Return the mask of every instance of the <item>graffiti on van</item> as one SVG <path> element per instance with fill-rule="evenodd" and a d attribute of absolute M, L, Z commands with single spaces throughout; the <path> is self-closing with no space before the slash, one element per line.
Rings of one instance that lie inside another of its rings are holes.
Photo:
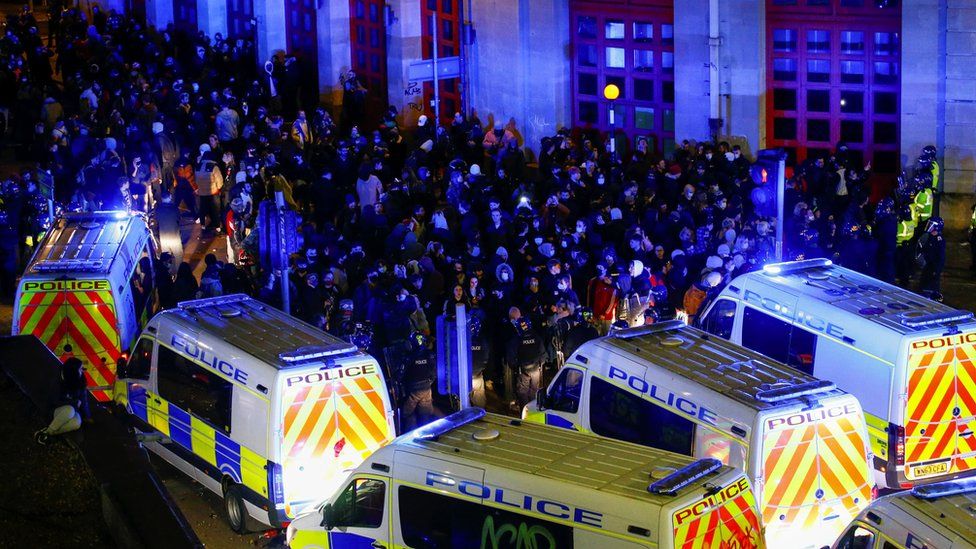
<path fill-rule="evenodd" d="M 528 525 L 522 521 L 517 527 L 511 523 L 503 523 L 496 525 L 493 515 L 487 515 L 483 523 L 480 549 L 556 549 L 557 545 L 555 537 L 543 524 Z"/>

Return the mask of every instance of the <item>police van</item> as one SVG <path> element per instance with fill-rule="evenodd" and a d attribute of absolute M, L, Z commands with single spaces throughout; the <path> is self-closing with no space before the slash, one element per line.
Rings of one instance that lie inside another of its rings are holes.
<path fill-rule="evenodd" d="M 352 547 L 538 549 L 600 548 L 605 549 L 652 547 L 665 549 L 758 548 L 765 547 L 755 500 L 747 476 L 712 459 L 697 460 L 608 439 L 531 424 L 469 408 L 405 434 L 372 455 L 351 474 L 337 493 L 313 512 L 298 518 L 288 528 L 286 541 L 292 549 Z"/>
<path fill-rule="evenodd" d="M 918 486 L 913 489 L 880 498 L 866 508 L 833 545 L 833 549 L 976 549 L 976 479 L 964 479 Z"/>
<path fill-rule="evenodd" d="M 819 547 L 835 539 L 838 532 L 874 498 L 864 416 L 857 399 L 832 385 L 675 320 L 613 332 L 608 336 L 589 341 L 574 352 L 552 382 L 522 413 L 527 420 L 593 433 L 702 459 L 713 458 L 748 473 L 758 499 L 770 547 Z"/>
<path fill-rule="evenodd" d="M 110 401 L 116 362 L 126 352 L 156 307 L 155 291 L 141 287 L 141 281 L 155 261 L 156 247 L 144 216 L 120 211 L 70 213 L 58 219 L 38 246 L 17 287 L 13 312 L 12 334 L 33 334 L 63 360 L 72 355 L 83 362 L 89 387 L 97 400 Z"/>
<path fill-rule="evenodd" d="M 150 321 L 134 346 L 131 358 L 121 368 L 114 399 L 133 416 L 138 428 L 146 434 L 148 448 L 223 498 L 228 521 L 236 532 L 248 530 L 248 516 L 264 524 L 278 527 L 327 496 L 345 474 L 394 437 L 394 415 L 383 373 L 376 360 L 356 347 L 247 296 L 233 295 L 179 303 L 177 308 L 161 312 Z"/>
<path fill-rule="evenodd" d="M 891 488 L 907 488 L 920 483 L 935 482 L 972 474 L 976 468 L 976 322 L 971 312 L 957 310 L 834 264 L 824 258 L 765 266 L 763 270 L 741 275 L 728 284 L 705 310 L 699 325 L 705 330 L 786 363 L 806 373 L 830 381 L 858 398 L 865 410 L 878 484 Z"/>

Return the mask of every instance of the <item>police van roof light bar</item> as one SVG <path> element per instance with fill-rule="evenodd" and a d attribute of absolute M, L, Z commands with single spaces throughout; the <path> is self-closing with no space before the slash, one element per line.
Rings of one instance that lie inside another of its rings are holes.
<path fill-rule="evenodd" d="M 722 467 L 722 463 L 718 459 L 712 458 L 707 458 L 696 461 L 682 468 L 662 479 L 656 481 L 650 484 L 647 489 L 650 493 L 659 495 L 674 496 L 682 489 L 700 479 L 717 471 Z"/>
<path fill-rule="evenodd" d="M 278 358 L 284 362 L 293 363 L 328 357 L 353 352 L 358 351 L 358 347 L 349 343 L 343 342 L 339 344 L 325 345 L 315 345 L 303 346 L 291 351 L 279 353 Z"/>
<path fill-rule="evenodd" d="M 180 302 L 177 305 L 180 310 L 187 311 L 192 311 L 200 309 L 204 309 L 222 305 L 227 305 L 244 302 L 253 299 L 245 294 L 231 294 L 233 295 L 191 300 Z"/>
<path fill-rule="evenodd" d="M 435 441 L 442 435 L 475 421 L 479 420 L 486 415 L 485 409 L 473 407 L 464 409 L 442 418 L 416 430 L 414 438 L 415 441 Z"/>
<path fill-rule="evenodd" d="M 782 387 L 761 390 L 757 392 L 755 398 L 761 402 L 774 403 L 783 401 L 808 395 L 822 393 L 836 389 L 835 383 L 825 380 L 817 380 L 809 382 Z"/>
<path fill-rule="evenodd" d="M 783 275 L 803 271 L 809 269 L 821 267 L 827 267 L 833 265 L 831 260 L 824 258 L 816 258 L 797 261 L 768 264 L 763 267 L 763 271 L 767 274 L 774 275 Z"/>
<path fill-rule="evenodd" d="M 61 271 L 99 271 L 105 269 L 105 261 L 101 259 L 56 259 L 52 260 L 41 260 L 36 263 L 33 268 L 40 272 Z"/>
<path fill-rule="evenodd" d="M 954 310 L 949 311 L 922 315 L 901 319 L 901 324 L 910 328 L 920 328 L 928 326 L 939 325 L 951 322 L 959 322 L 973 319 L 974 313 L 969 311 Z"/>
<path fill-rule="evenodd" d="M 926 500 L 932 500 L 945 497 L 967 493 L 976 492 L 976 478 L 968 478 L 968 479 L 948 481 L 918 486 L 914 487 L 911 492 L 915 497 Z"/>
<path fill-rule="evenodd" d="M 612 332 L 611 337 L 625 340 L 645 335 L 678 329 L 687 325 L 683 320 L 670 320 L 668 321 L 655 323 L 653 324 L 624 329 Z"/>

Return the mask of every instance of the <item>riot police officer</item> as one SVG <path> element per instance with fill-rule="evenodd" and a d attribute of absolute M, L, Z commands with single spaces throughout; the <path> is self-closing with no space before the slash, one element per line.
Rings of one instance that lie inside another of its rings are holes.
<path fill-rule="evenodd" d="M 877 272 L 878 278 L 886 282 L 893 283 L 895 279 L 895 257 L 897 241 L 898 226 L 894 208 L 894 201 L 890 198 L 883 198 L 877 203 L 875 220 L 876 226 L 874 234 L 877 242 Z"/>
<path fill-rule="evenodd" d="M 941 217 L 933 216 L 929 221 L 926 227 L 926 234 L 921 237 L 919 242 L 921 257 L 925 260 L 920 277 L 920 289 L 922 294 L 941 302 L 943 297 L 941 293 L 941 277 L 945 264 L 946 243 L 942 234 L 944 227 L 944 222 Z"/>
<path fill-rule="evenodd" d="M 896 236 L 896 255 L 895 253 L 897 279 L 900 284 L 907 287 L 914 273 L 915 263 L 915 234 L 918 223 L 917 214 L 913 203 L 902 204 L 898 212 L 898 222 Z"/>
<path fill-rule="evenodd" d="M 567 333 L 563 342 L 563 350 L 564 356 L 568 359 L 582 344 L 599 336 L 599 334 L 593 322 L 593 311 L 588 307 L 578 307 L 574 313 L 575 319 L 575 324 Z"/>
<path fill-rule="evenodd" d="M 403 432 L 414 429 L 427 423 L 433 419 L 432 386 L 434 380 L 435 366 L 435 360 L 429 348 L 427 336 L 421 332 L 413 332 L 409 337 L 410 353 L 406 359 L 403 373 L 402 385 L 405 395 L 400 407 L 401 427 Z"/>
<path fill-rule="evenodd" d="M 476 310 L 472 310 L 467 322 L 469 333 L 469 341 L 472 359 L 471 363 L 472 389 L 470 400 L 471 405 L 484 408 L 486 404 L 485 371 L 489 363 L 489 358 L 487 338 L 482 326 L 482 318 L 480 314 L 474 314 Z"/>
<path fill-rule="evenodd" d="M 519 412 L 527 403 L 533 399 L 541 384 L 542 365 L 545 359 L 545 349 L 542 338 L 534 328 L 528 318 L 522 316 L 520 310 L 516 307 L 512 307 L 509 314 L 511 327 L 511 333 L 506 344 L 506 362 L 515 380 L 515 401 L 509 404 Z"/>

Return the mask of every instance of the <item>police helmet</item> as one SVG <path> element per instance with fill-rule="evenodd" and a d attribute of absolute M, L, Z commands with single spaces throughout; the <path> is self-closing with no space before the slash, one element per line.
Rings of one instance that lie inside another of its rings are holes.
<path fill-rule="evenodd" d="M 482 321 L 479 315 L 472 314 L 468 316 L 467 321 L 469 332 L 473 337 L 478 337 L 482 328 Z"/>
<path fill-rule="evenodd" d="M 937 151 L 935 145 L 926 145 L 922 150 L 921 157 L 930 160 L 928 161 L 932 161 L 935 159 Z"/>
<path fill-rule="evenodd" d="M 898 216 L 900 220 L 905 221 L 911 220 L 913 216 L 912 213 L 911 205 L 906 203 L 898 208 Z"/>
<path fill-rule="evenodd" d="M 593 312 L 590 307 L 580 306 L 582 307 L 577 307 L 574 313 L 575 319 L 577 322 L 584 323 L 588 323 L 592 322 L 593 318 Z"/>
<path fill-rule="evenodd" d="M 849 238 L 853 238 L 857 236 L 860 232 L 861 227 L 857 223 L 853 221 L 846 221 L 842 226 L 841 232 L 844 237 Z"/>
<path fill-rule="evenodd" d="M 409 340 L 411 347 L 414 351 L 419 351 L 427 349 L 428 341 L 427 335 L 422 332 L 418 331 L 414 331 L 410 336 Z"/>
<path fill-rule="evenodd" d="M 941 234 L 944 228 L 944 219 L 938 216 L 933 216 L 935 217 L 930 218 L 926 227 L 926 232 L 930 232 L 935 231 L 939 234 Z"/>
<path fill-rule="evenodd" d="M 812 227 L 807 227 L 801 231 L 801 237 L 805 246 L 809 247 L 816 246 L 819 242 L 819 232 L 816 228 Z"/>
<path fill-rule="evenodd" d="M 619 319 L 611 325 L 611 332 L 622 330 L 630 327 L 629 323 L 623 319 Z"/>
<path fill-rule="evenodd" d="M 528 318 L 524 317 L 519 317 L 515 322 L 515 327 L 520 336 L 522 336 L 529 332 L 532 328 L 531 323 Z"/>
<path fill-rule="evenodd" d="M 373 331 L 371 323 L 367 321 L 355 323 L 352 332 L 348 337 L 349 342 L 361 349 L 368 349 L 372 344 Z"/>
<path fill-rule="evenodd" d="M 895 208 L 894 199 L 885 197 L 879 201 L 876 207 L 876 217 L 880 219 L 887 218 L 894 214 Z"/>

